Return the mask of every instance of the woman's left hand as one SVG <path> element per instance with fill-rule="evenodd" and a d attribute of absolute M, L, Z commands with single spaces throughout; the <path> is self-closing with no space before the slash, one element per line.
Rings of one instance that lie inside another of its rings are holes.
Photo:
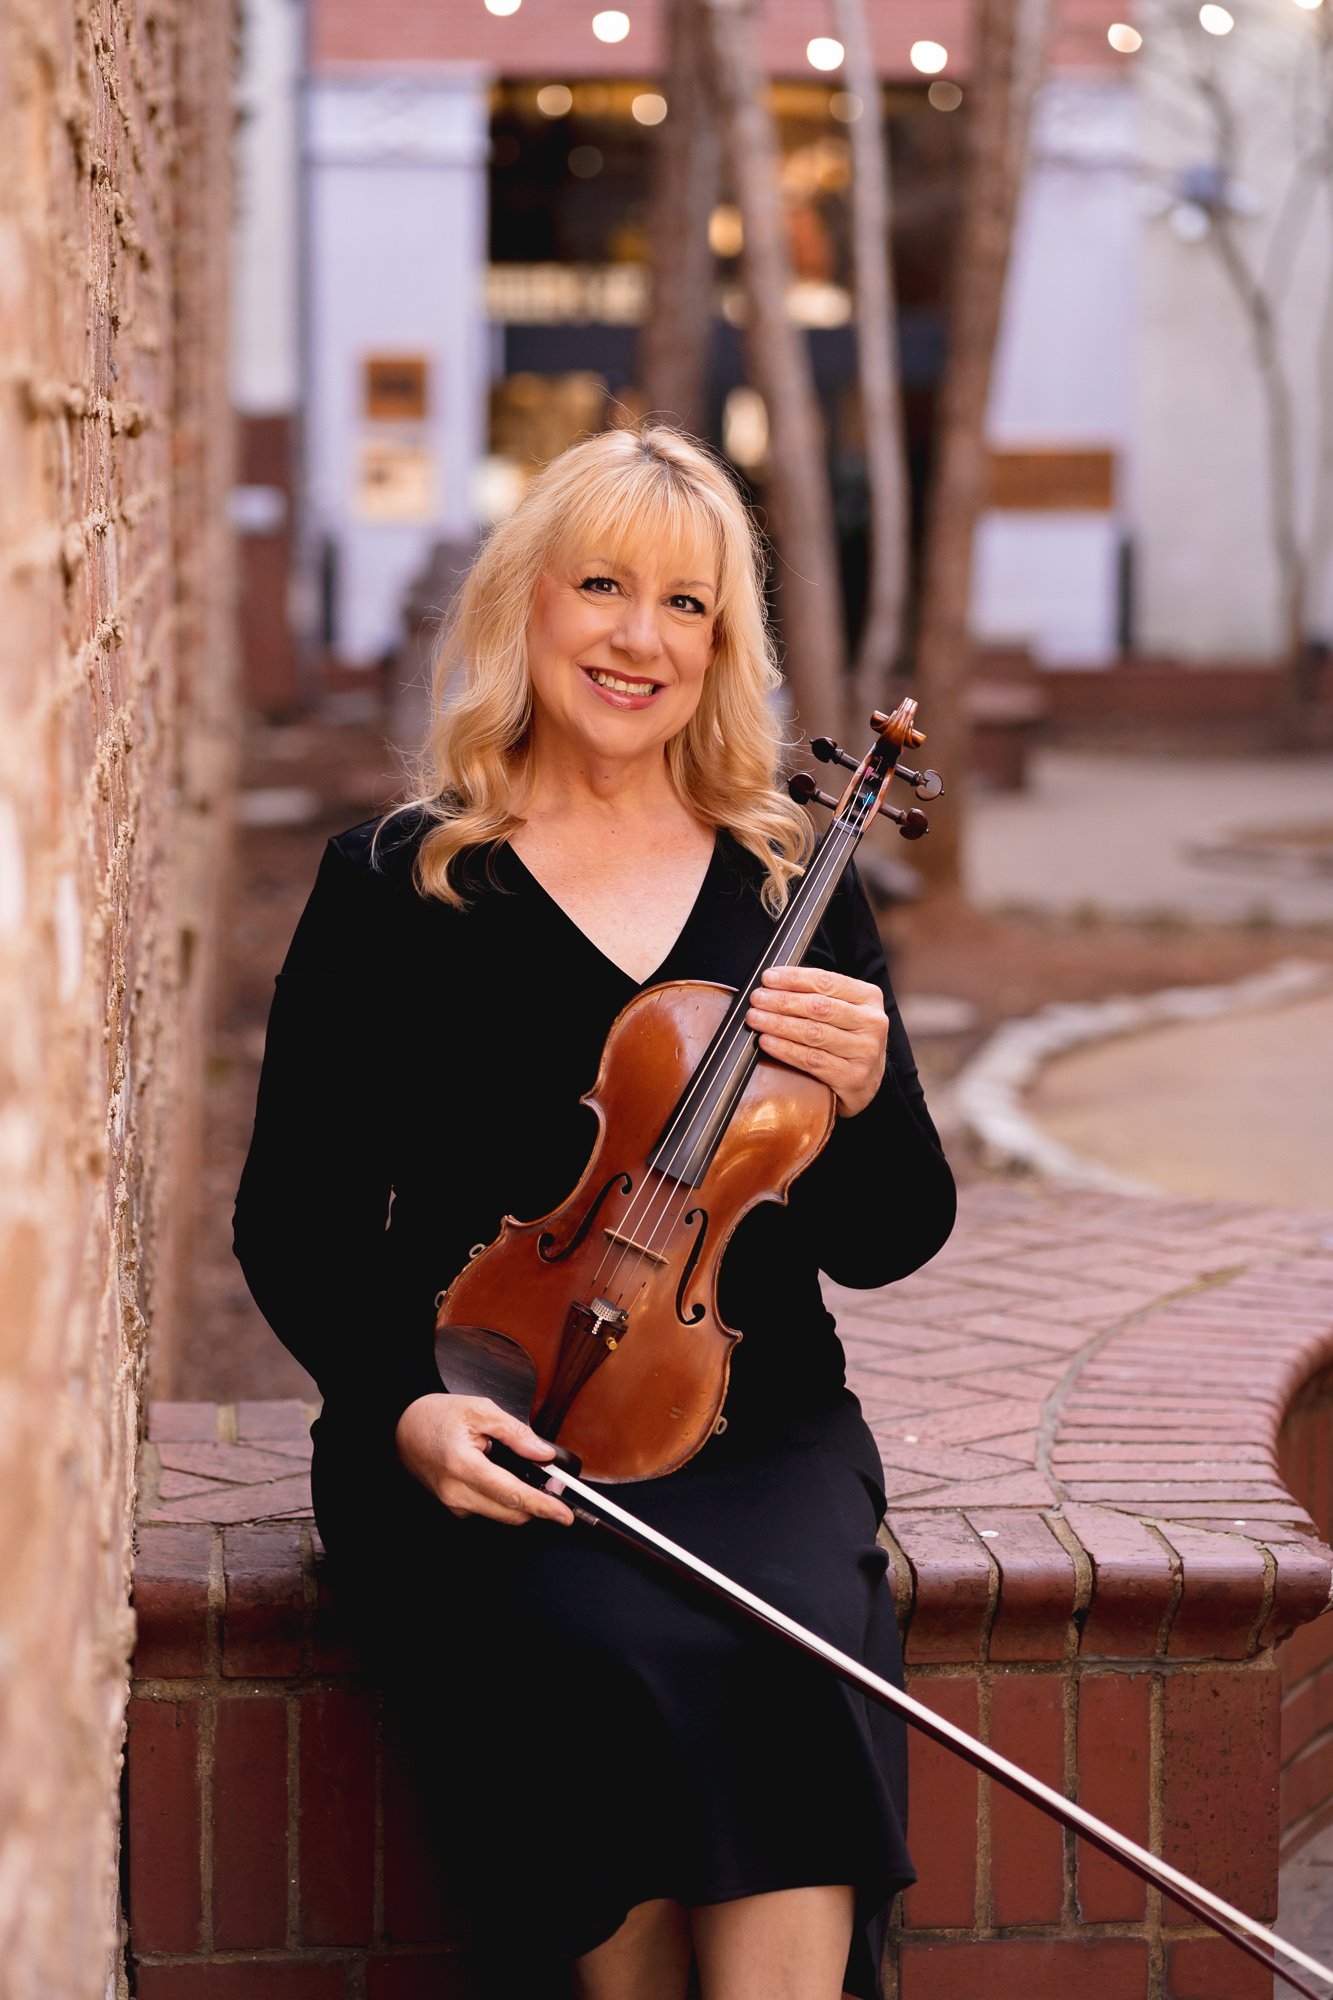
<path fill-rule="evenodd" d="M 856 1115 L 874 1098 L 885 1071 L 888 1023 L 880 987 L 828 970 L 797 965 L 768 968 L 753 996 L 746 1024 L 760 1031 L 760 1047 L 766 1055 L 816 1076 L 834 1089 L 839 1116 Z"/>

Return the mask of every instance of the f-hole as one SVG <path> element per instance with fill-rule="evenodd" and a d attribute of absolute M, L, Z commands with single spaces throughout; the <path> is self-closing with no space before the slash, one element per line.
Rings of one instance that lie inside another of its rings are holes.
<path fill-rule="evenodd" d="M 685 1325 L 696 1325 L 705 1315 L 706 1307 L 701 1303 L 697 1303 L 687 1311 L 685 1304 L 685 1297 L 700 1256 L 708 1227 L 708 1212 L 699 1206 L 685 1213 L 683 1221 L 686 1226 L 698 1221 L 699 1226 L 678 1286 L 676 1298 L 677 1318 Z"/>

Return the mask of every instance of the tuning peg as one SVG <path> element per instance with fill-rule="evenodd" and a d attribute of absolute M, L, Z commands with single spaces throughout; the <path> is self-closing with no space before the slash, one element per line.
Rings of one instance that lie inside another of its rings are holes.
<path fill-rule="evenodd" d="M 839 801 L 820 790 L 814 776 L 807 772 L 800 772 L 793 775 L 788 784 L 789 795 L 799 804 L 806 806 L 816 803 L 835 810 Z"/>
<path fill-rule="evenodd" d="M 814 755 L 822 762 L 832 762 L 848 769 L 858 769 L 860 761 L 842 748 L 829 737 L 821 736 L 812 740 L 811 747 Z"/>
<path fill-rule="evenodd" d="M 908 840 L 918 840 L 929 831 L 929 823 L 925 815 L 918 808 L 904 809 L 885 805 L 883 812 L 896 823 L 901 837 Z"/>
<path fill-rule="evenodd" d="M 894 774 L 912 786 L 918 798 L 924 801 L 933 801 L 944 794 L 944 784 L 940 773 L 932 769 L 916 771 L 900 763 L 895 768 Z"/>

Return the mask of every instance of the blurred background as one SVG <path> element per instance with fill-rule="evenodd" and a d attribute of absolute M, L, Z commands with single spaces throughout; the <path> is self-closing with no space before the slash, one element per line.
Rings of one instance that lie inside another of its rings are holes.
<path fill-rule="evenodd" d="M 223 1020 L 213 1050 L 193 1333 L 153 1364 L 174 1394 L 233 1395 L 300 1386 L 239 1283 L 223 1227 L 246 1139 L 270 986 L 325 837 L 390 799 L 422 725 L 431 640 L 472 552 L 541 464 L 581 435 L 657 413 L 708 439 L 734 467 L 774 545 L 771 607 L 785 650 L 793 730 L 865 746 L 868 713 L 912 691 L 947 788 L 926 841 L 906 847 L 881 823 L 861 852 L 932 1101 L 963 1175 L 1020 1171 L 1108 1186 L 1333 1205 L 1333 562 L 1333 44 L 1328 7 L 1276 0 L 1235 7 L 1145 4 L 1124 22 L 1097 0 L 722 5 L 719 0 L 646 0 L 598 13 L 593 0 L 244 1 L 230 369 L 241 465 L 233 492 L 246 720 L 240 844 Z"/>
<path fill-rule="evenodd" d="M 123 1991 L 118 1843 L 136 1471 L 147 1394 L 209 1404 L 172 1419 L 225 1455 L 211 1401 L 313 1395 L 245 1292 L 229 1239 L 274 981 L 326 840 L 392 800 L 421 733 L 433 637 L 475 549 L 542 463 L 579 436 L 656 413 L 709 440 L 731 463 L 767 535 L 794 764 L 826 734 L 861 752 L 871 712 L 913 694 L 946 790 L 913 846 L 881 820 L 859 851 L 931 1102 L 962 1181 L 1011 1176 L 1157 1196 L 1176 1229 L 1278 1203 L 1307 1217 L 1255 1221 L 1322 1242 L 1333 1182 L 1333 0 L 740 0 L 0 0 L 0 1526 L 0 1991 L 53 1997 Z M 222 1586 L 188 1527 L 168 1527 L 192 1603 Z M 183 1445 L 174 1492 L 213 1504 Z M 429 995 L 406 1025 L 429 1044 Z"/>

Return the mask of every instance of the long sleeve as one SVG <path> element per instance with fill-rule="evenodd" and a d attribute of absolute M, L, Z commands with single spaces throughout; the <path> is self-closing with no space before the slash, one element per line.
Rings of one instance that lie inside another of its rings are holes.
<path fill-rule="evenodd" d="M 405 1319 L 395 1302 L 386 1251 L 391 1188 L 387 1138 L 388 1060 L 394 1041 L 388 1018 L 393 982 L 392 940 L 384 879 L 352 863 L 331 840 L 275 986 L 259 1088 L 253 1137 L 235 1201 L 233 1247 L 255 1300 L 279 1339 L 312 1374 L 326 1400 L 354 1401 L 379 1428 L 389 1427 L 414 1397 L 440 1388 L 427 1324 Z"/>
<path fill-rule="evenodd" d="M 820 1266 L 834 1281 L 856 1288 L 872 1288 L 903 1277 L 929 1260 L 949 1237 L 956 1214 L 956 1187 L 927 1108 L 909 1042 L 893 994 L 878 928 L 853 864 L 849 863 L 807 960 L 880 986 L 889 1020 L 888 1061 L 878 1094 L 858 1115 L 839 1117 L 825 1149 L 792 1187 L 791 1210 L 807 1234 Z"/>

